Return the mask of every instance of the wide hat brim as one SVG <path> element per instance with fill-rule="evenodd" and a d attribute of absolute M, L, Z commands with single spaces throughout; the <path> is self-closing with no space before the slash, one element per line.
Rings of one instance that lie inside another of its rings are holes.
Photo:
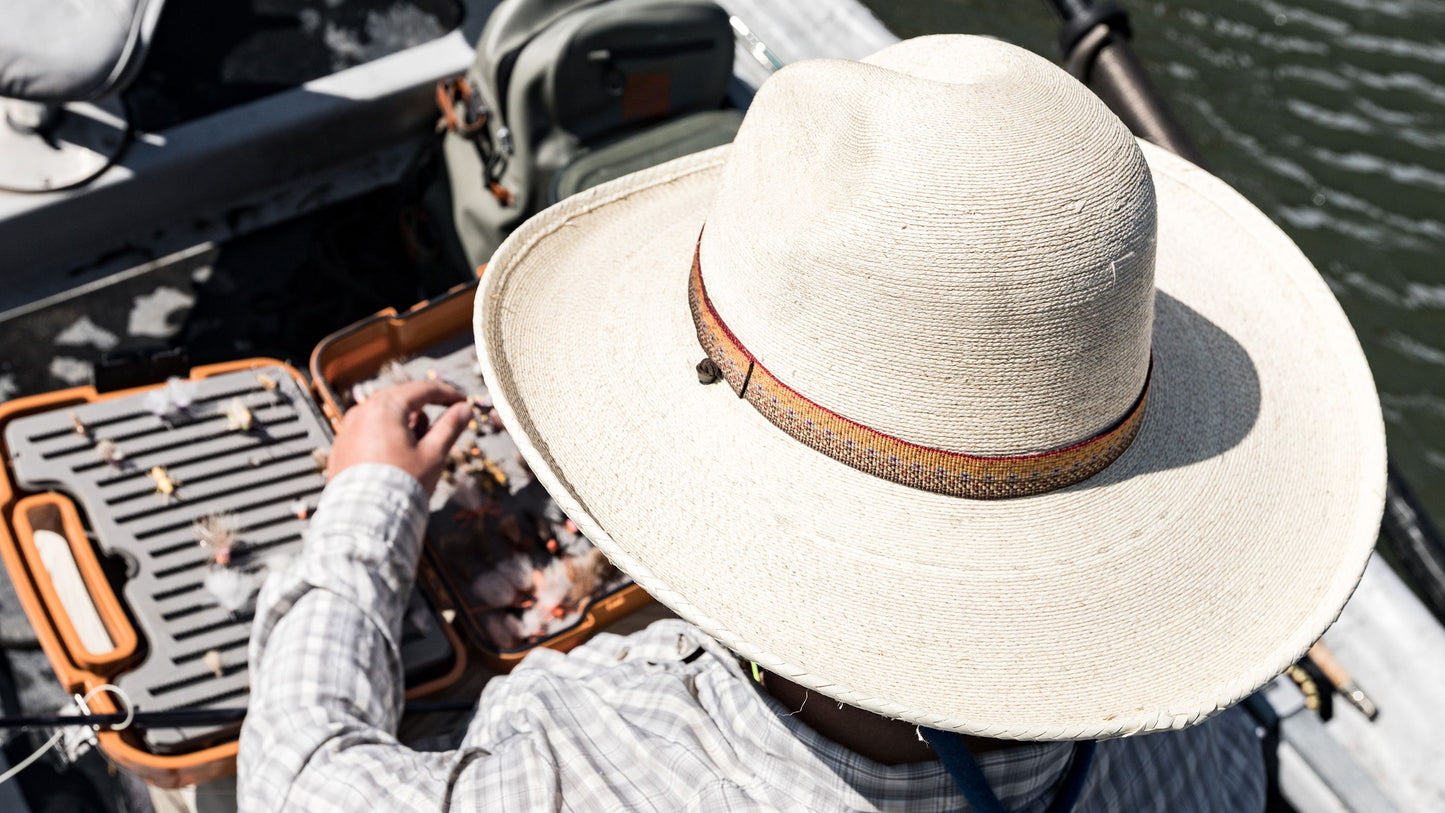
<path fill-rule="evenodd" d="M 928 493 L 857 471 L 792 439 L 724 385 L 701 386 L 694 367 L 702 357 L 686 298 L 689 266 L 730 146 L 690 156 L 577 195 L 529 220 L 492 257 L 477 298 L 476 331 L 482 367 L 501 414 L 538 479 L 595 544 L 653 596 L 745 658 L 832 699 L 926 726 L 1009 739 L 1100 738 L 1190 725 L 1242 699 L 1298 659 L 1340 612 L 1364 569 L 1378 529 L 1386 486 L 1384 432 L 1376 391 L 1358 341 L 1332 293 L 1290 240 L 1239 194 L 1203 170 L 1148 144 L 1141 144 L 1156 184 L 1159 226 L 1153 381 L 1142 429 L 1127 451 L 1102 473 L 1061 491 L 1005 500 L 977 500 Z"/>

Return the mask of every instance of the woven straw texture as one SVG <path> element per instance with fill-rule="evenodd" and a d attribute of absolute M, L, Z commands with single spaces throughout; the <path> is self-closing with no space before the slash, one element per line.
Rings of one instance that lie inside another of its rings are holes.
<path fill-rule="evenodd" d="M 990 40 L 944 36 L 902 43 L 865 63 L 805 62 L 778 74 L 760 93 L 736 143 L 621 179 L 570 199 L 527 222 L 492 257 L 477 303 L 476 325 L 481 361 L 499 408 L 535 474 L 592 541 L 649 592 L 738 653 L 841 702 L 930 726 L 1007 739 L 1098 738 L 1189 725 L 1239 700 L 1295 660 L 1336 617 L 1363 571 L 1383 507 L 1385 450 L 1379 404 L 1362 352 L 1338 304 L 1300 251 L 1252 205 L 1210 174 L 1148 145 L 1123 138 L 1085 90 L 1042 59 Z M 700 386 L 693 366 L 703 357 L 687 303 L 688 271 L 705 221 L 702 259 L 718 310 L 779 377 L 828 408 L 906 439 L 975 454 L 1026 453 L 1070 444 L 1116 422 L 1138 395 L 1153 352 L 1149 400 L 1138 436 L 1117 461 L 1087 481 L 1042 495 L 986 501 L 930 493 L 862 473 L 789 437 L 725 385 Z M 1003 152 L 1019 171 L 994 170 L 982 151 Z M 817 192 L 803 189 L 836 172 L 845 178 Z"/>

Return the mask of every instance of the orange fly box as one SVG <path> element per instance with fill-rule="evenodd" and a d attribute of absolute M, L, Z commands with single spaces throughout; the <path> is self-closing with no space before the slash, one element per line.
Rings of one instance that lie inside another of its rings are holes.
<path fill-rule="evenodd" d="M 417 305 L 401 315 L 387 310 L 331 334 L 316 346 L 309 366 L 322 410 L 337 423 L 357 387 L 384 374 L 387 367 L 405 361 L 417 374 L 441 378 L 469 393 L 482 386 L 470 335 L 476 282 L 457 287 L 437 298 Z M 437 593 L 447 596 L 461 628 L 481 659 L 494 669 L 507 672 L 537 645 L 565 651 L 579 645 L 601 629 L 653 600 L 630 580 L 603 591 L 560 619 L 562 625 L 510 645 L 496 643 L 496 619 L 509 611 L 481 605 L 464 569 L 458 567 L 458 543 L 437 538 L 438 501 L 434 496 L 433 521 L 429 526 L 428 545 L 436 559 L 448 566 L 438 569 Z M 557 509 L 538 487 L 536 497 L 547 505 L 532 507 L 534 518 L 521 521 L 520 544 L 531 548 L 526 555 L 544 561 L 546 557 L 534 542 L 553 543 L 556 537 L 576 537 L 558 511 L 550 520 L 540 515 Z M 499 523 L 482 521 L 459 536 L 462 547 L 497 541 Z M 488 436 L 481 441 L 490 450 L 511 449 L 504 433 L 475 426 Z M 518 459 L 503 460 L 515 478 L 530 476 Z M 554 530 L 553 539 L 541 539 Z M 479 423 L 486 417 L 478 410 Z"/>

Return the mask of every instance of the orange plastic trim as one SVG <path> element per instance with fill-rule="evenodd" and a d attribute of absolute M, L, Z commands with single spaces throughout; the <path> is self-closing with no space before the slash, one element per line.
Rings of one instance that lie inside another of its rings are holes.
<path fill-rule="evenodd" d="M 455 657 L 452 668 L 446 673 L 432 680 L 414 687 L 406 691 L 405 696 L 408 700 L 427 696 L 438 693 L 449 688 L 458 682 L 466 671 L 468 660 L 466 647 L 451 623 L 442 623 L 442 630 L 452 647 Z M 433 595 L 436 609 L 439 615 L 450 607 L 443 604 L 437 595 L 434 586 L 439 579 L 436 566 L 425 553 L 418 562 L 417 581 Z"/>
<path fill-rule="evenodd" d="M 538 645 L 562 652 L 566 652 L 582 644 L 611 624 L 639 609 L 653 603 L 654 599 L 636 584 L 630 584 L 590 605 L 579 623 L 534 646 L 512 651 L 499 652 L 487 646 L 479 645 L 483 659 L 496 671 L 509 672 Z"/>
<path fill-rule="evenodd" d="M 389 308 L 329 335 L 314 348 L 310 361 L 310 371 L 324 412 L 338 427 L 343 410 L 337 394 L 375 375 L 386 361 L 411 355 L 419 350 L 449 338 L 470 325 L 477 282 L 468 282 L 454 287 L 435 299 L 418 303 L 401 315 Z"/>
<path fill-rule="evenodd" d="M 112 648 L 105 652 L 92 652 L 85 647 L 50 578 L 38 579 L 36 586 L 51 620 L 74 664 L 95 674 L 113 676 L 136 656 L 138 635 L 105 576 L 94 548 L 87 539 L 83 525 L 73 501 L 60 493 L 48 492 L 24 498 L 17 503 L 12 517 L 17 545 L 31 573 L 44 573 L 46 569 L 34 540 L 35 530 L 51 530 L 65 537 L 89 595 L 113 643 Z"/>

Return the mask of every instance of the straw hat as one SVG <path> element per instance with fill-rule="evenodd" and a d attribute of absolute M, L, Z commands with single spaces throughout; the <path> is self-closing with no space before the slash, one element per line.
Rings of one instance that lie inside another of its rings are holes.
<path fill-rule="evenodd" d="M 1386 450 L 1378 398 L 1360 346 L 1337 302 L 1307 259 L 1265 216 L 1215 176 L 1133 137 L 1093 95 L 1052 64 L 1019 48 L 983 38 L 948 36 L 905 41 L 861 62 L 819 59 L 783 69 L 760 89 L 735 144 L 674 161 L 575 196 L 529 220 L 493 256 L 476 303 L 478 353 L 498 408 L 539 480 L 601 550 L 659 600 L 746 658 L 838 701 L 940 729 L 1012 739 L 1096 738 L 1190 725 L 1242 699 L 1298 658 L 1338 615 L 1366 565 L 1383 507 Z M 701 384 L 707 357 L 723 380 Z"/>

